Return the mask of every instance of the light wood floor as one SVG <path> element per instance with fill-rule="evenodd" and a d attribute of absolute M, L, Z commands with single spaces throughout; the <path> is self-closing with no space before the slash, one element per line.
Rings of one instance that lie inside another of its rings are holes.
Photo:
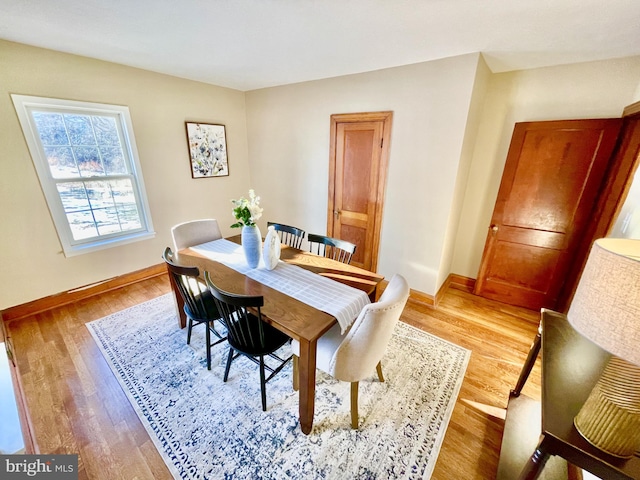
<path fill-rule="evenodd" d="M 84 324 L 88 322 L 161 295 L 170 291 L 168 277 L 161 276 L 44 313 L 11 322 L 8 329 L 13 341 L 19 371 L 39 448 L 42 453 L 79 453 L 79 479 L 165 479 L 171 477 L 156 449 L 109 368 Z M 410 299 L 401 320 L 471 350 L 472 354 L 463 385 L 450 422 L 432 479 L 437 480 L 495 479 L 503 426 L 503 417 L 509 392 L 515 383 L 537 329 L 538 313 L 490 301 L 460 290 L 450 289 L 436 309 Z M 540 370 L 538 360 L 523 393 L 535 398 L 540 396 Z"/>

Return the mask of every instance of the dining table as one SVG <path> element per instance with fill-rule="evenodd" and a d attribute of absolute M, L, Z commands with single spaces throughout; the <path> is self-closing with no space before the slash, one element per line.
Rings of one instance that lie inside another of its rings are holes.
<path fill-rule="evenodd" d="M 312 431 L 315 403 L 316 359 L 317 340 L 339 321 L 335 316 L 267 285 L 256 279 L 212 258 L 203 249 L 207 244 L 182 249 L 176 252 L 176 259 L 182 265 L 198 267 L 202 277 L 206 270 L 215 285 L 225 291 L 237 294 L 263 296 L 265 305 L 261 309 L 263 320 L 300 343 L 299 364 L 299 419 L 302 432 L 308 434 Z M 282 244 L 280 254 L 280 261 L 364 292 L 368 298 L 366 302 L 376 302 L 379 286 L 384 279 L 382 275 Z M 172 287 L 178 308 L 180 328 L 186 327 L 186 319 L 181 298 L 172 281 Z M 226 238 L 241 248 L 241 235 Z M 257 269 L 265 269 L 262 263 Z"/>

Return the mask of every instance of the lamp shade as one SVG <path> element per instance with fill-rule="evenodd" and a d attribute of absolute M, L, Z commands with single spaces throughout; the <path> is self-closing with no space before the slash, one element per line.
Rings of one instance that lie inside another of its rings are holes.
<path fill-rule="evenodd" d="M 613 238 L 603 238 L 594 242 L 574 297 L 567 315 L 568 320 L 576 330 L 593 342 L 610 353 L 635 365 L 640 365 L 640 240 Z"/>

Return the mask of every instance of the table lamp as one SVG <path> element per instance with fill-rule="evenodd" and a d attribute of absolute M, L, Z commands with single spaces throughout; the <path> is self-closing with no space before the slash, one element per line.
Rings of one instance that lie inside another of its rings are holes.
<path fill-rule="evenodd" d="M 640 240 L 612 238 L 603 238 L 594 242 L 567 316 L 569 323 L 582 335 L 613 355 L 610 359 L 588 398 L 574 420 L 574 425 L 584 438 L 599 449 L 617 457 L 627 458 L 633 456 L 640 446 Z"/>

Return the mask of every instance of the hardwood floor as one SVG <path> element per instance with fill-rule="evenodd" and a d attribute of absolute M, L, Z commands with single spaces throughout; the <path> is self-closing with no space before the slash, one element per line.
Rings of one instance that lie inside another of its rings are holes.
<path fill-rule="evenodd" d="M 43 453 L 79 453 L 79 479 L 167 479 L 172 477 L 85 326 L 88 322 L 169 292 L 168 276 L 163 275 L 55 309 L 9 322 L 8 333 L 12 339 L 19 372 L 39 449 Z M 409 301 L 402 316 L 403 321 L 471 350 L 472 355 L 432 478 L 436 480 L 485 480 L 495 478 L 502 435 L 504 410 L 510 389 L 514 386 L 537 329 L 539 313 L 484 299 L 465 291 L 449 288 L 436 309 L 413 300 Z M 540 369 L 538 361 L 522 393 L 535 398 L 540 397 Z"/>

